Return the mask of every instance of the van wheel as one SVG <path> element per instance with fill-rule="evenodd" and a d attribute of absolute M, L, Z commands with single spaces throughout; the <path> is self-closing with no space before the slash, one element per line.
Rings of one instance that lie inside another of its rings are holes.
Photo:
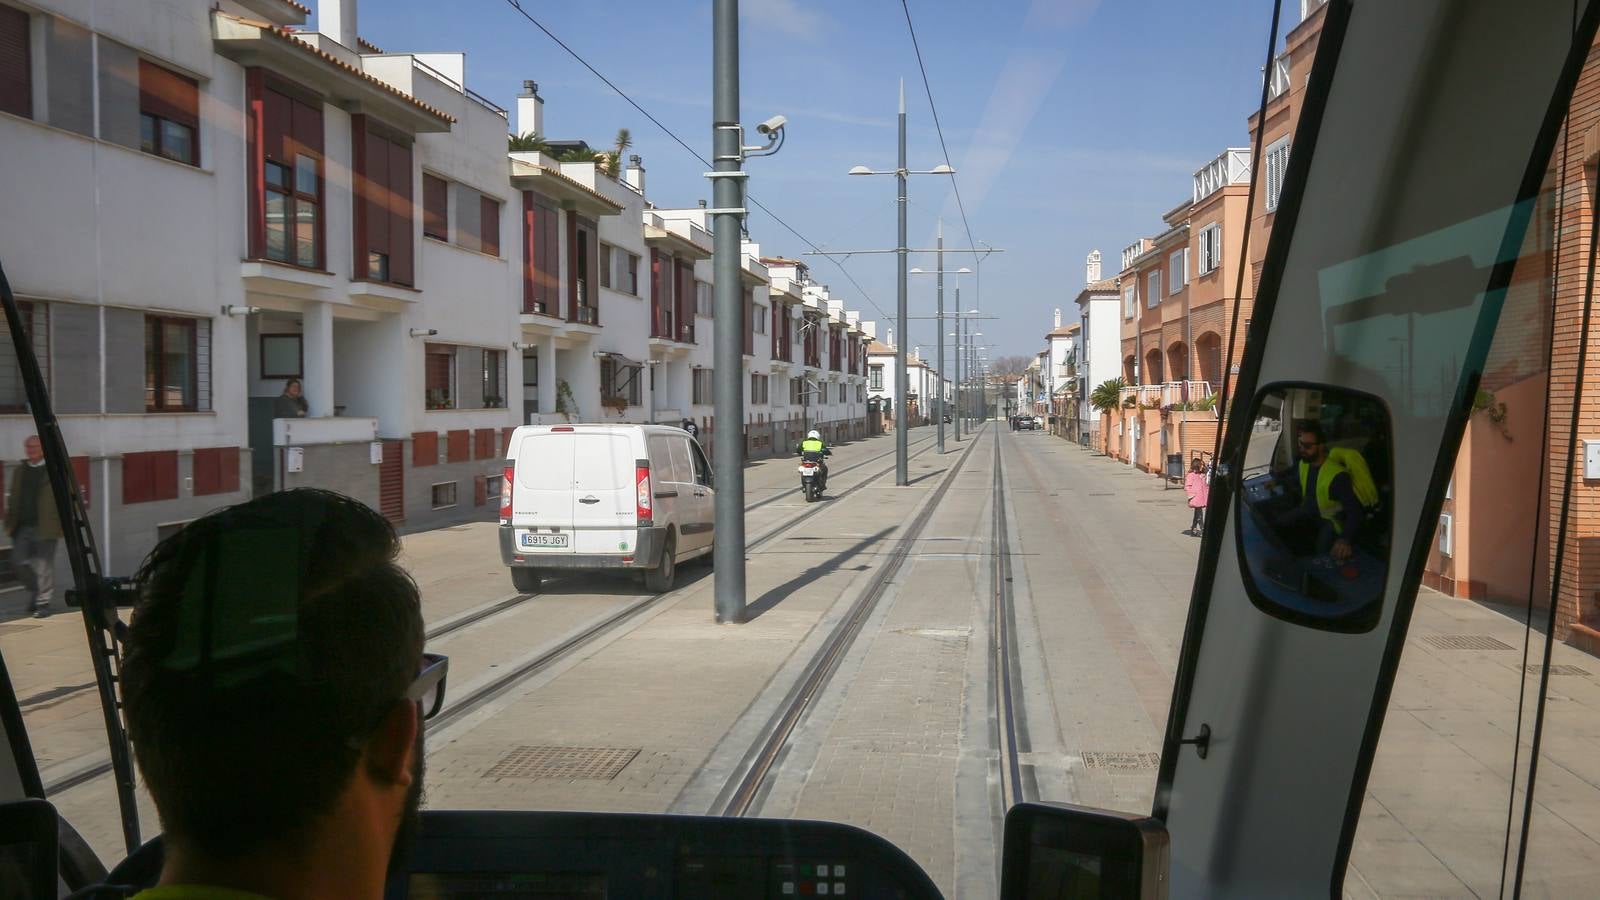
<path fill-rule="evenodd" d="M 669 534 L 663 547 L 660 560 L 657 567 L 646 572 L 644 576 L 645 588 L 654 593 L 664 593 L 671 590 L 675 579 L 675 536 Z"/>
<path fill-rule="evenodd" d="M 511 567 L 511 578 L 514 588 L 520 593 L 529 594 L 537 592 L 540 586 L 541 578 L 539 570 L 525 567 Z"/>

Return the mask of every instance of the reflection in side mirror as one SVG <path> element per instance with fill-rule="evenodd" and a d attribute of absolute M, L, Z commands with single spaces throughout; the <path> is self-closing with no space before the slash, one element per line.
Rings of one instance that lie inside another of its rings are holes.
<path fill-rule="evenodd" d="M 1000 897 L 1036 900 L 1096 900 L 1116 898 L 1159 900 L 1168 896 L 1168 837 L 1164 825 L 1154 818 L 1057 803 L 1019 803 L 1005 815 Z"/>
<path fill-rule="evenodd" d="M 1254 605 L 1271 615 L 1322 629 L 1354 633 L 1373 628 L 1381 614 L 1392 535 L 1392 428 L 1386 407 L 1377 397 L 1337 388 L 1314 386 L 1269 386 L 1257 395 L 1239 469 L 1237 533 L 1245 583 Z"/>
<path fill-rule="evenodd" d="M 0 896 L 22 900 L 54 900 L 57 896 L 57 875 L 59 855 L 58 815 L 53 805 L 42 799 L 27 799 L 0 804 Z"/>

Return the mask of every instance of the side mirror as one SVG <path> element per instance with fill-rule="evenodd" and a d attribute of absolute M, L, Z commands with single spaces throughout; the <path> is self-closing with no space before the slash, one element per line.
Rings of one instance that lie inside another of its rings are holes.
<path fill-rule="evenodd" d="M 58 815 L 53 805 L 43 799 L 28 799 L 0 804 L 0 895 L 27 900 L 54 900 L 58 895 L 57 888 L 59 853 Z"/>
<path fill-rule="evenodd" d="M 1163 900 L 1169 895 L 1169 843 L 1165 825 L 1153 818 L 1065 804 L 1040 802 L 1017 804 L 1007 813 L 1004 826 L 1000 897 L 1004 900 L 1096 900 L 1100 898 L 1138 898 L 1142 900 Z"/>

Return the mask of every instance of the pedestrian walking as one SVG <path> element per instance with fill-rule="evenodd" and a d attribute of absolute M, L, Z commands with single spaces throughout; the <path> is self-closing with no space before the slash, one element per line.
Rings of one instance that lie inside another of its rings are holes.
<path fill-rule="evenodd" d="M 1188 499 L 1188 505 L 1193 511 L 1191 524 L 1184 534 L 1198 537 L 1202 532 L 1205 510 L 1209 497 L 1209 485 L 1204 464 L 1199 457 L 1195 457 L 1185 478 L 1185 489 Z"/>
<path fill-rule="evenodd" d="M 39 438 L 35 434 L 24 441 L 26 458 L 18 468 L 8 491 L 4 520 L 6 533 L 12 540 L 11 559 L 13 567 L 29 598 L 29 610 L 35 618 L 49 617 L 53 590 L 56 546 L 63 532 Z"/>

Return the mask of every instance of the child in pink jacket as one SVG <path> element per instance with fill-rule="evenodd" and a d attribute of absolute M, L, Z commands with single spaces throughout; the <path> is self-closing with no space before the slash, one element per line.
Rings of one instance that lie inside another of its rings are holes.
<path fill-rule="evenodd" d="M 1197 457 L 1191 461 L 1190 469 L 1185 478 L 1185 490 L 1188 497 L 1188 505 L 1194 511 L 1190 528 L 1183 533 L 1193 536 L 1200 536 L 1203 525 L 1205 509 L 1208 501 L 1209 485 L 1204 470 L 1204 465 L 1201 459 Z"/>

